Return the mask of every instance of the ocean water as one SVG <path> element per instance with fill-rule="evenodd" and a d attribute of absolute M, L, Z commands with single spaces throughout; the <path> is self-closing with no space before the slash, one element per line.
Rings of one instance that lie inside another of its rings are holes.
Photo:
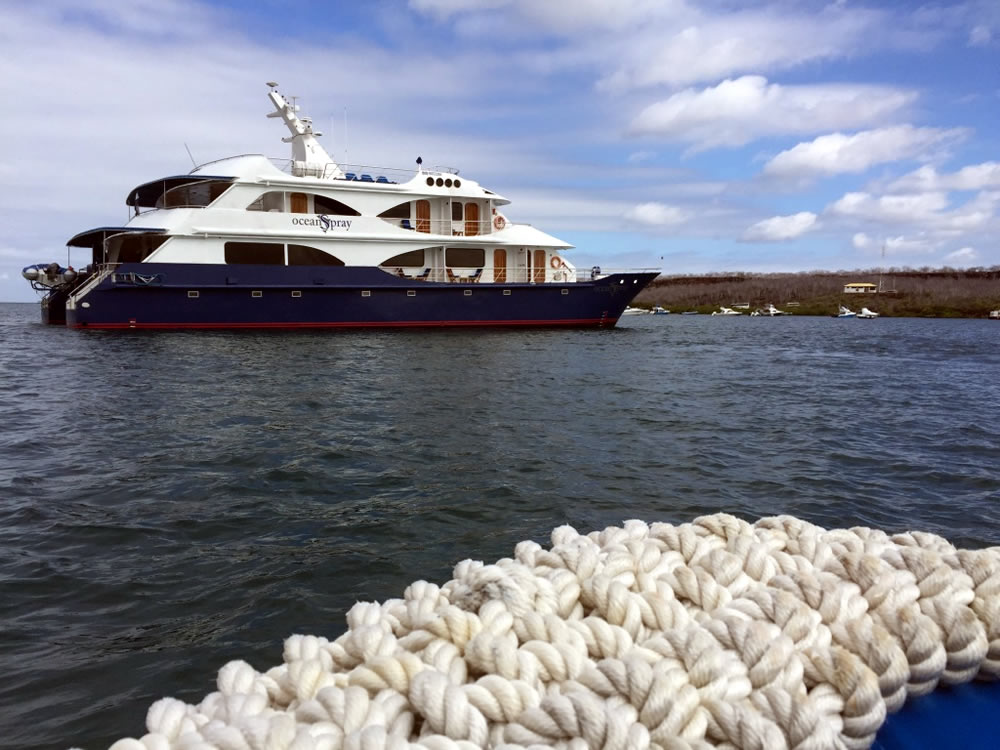
<path fill-rule="evenodd" d="M 164 694 L 195 702 L 213 689 L 216 670 L 231 658 L 243 658 L 262 670 L 281 662 L 282 639 L 296 631 L 336 637 L 353 602 L 398 596 L 412 580 L 446 581 L 455 562 L 468 557 L 490 561 L 509 554 L 522 538 L 545 542 L 551 529 L 566 522 L 587 531 L 632 518 L 678 523 L 721 510 L 749 519 L 786 512 L 828 527 L 858 525 L 934 531 L 965 547 L 1000 544 L 1000 323 L 968 320 L 635 316 L 609 331 L 81 332 L 40 325 L 35 305 L 0 305 L 0 675 L 0 747 L 11 748 L 105 747 L 120 736 L 141 736 L 147 706 Z"/>

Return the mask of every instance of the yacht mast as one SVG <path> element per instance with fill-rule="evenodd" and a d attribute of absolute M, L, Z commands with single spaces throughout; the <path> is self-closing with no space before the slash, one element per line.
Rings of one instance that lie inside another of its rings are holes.
<path fill-rule="evenodd" d="M 309 176 L 331 178 L 342 178 L 344 174 L 315 137 L 323 134 L 313 130 L 311 117 L 299 117 L 296 113 L 299 108 L 294 102 L 290 103 L 278 92 L 276 82 L 267 82 L 270 89 L 268 96 L 276 110 L 267 114 L 269 118 L 281 117 L 292 135 L 281 140 L 292 145 L 292 173 L 296 176 Z"/>

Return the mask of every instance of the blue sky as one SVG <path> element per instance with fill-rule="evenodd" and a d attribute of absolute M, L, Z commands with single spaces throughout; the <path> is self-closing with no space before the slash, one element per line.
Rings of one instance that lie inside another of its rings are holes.
<path fill-rule="evenodd" d="M 569 257 L 580 267 L 657 267 L 668 273 L 859 268 L 886 265 L 970 267 L 1000 265 L 1000 5 L 996 0 L 926 4 L 875 2 L 687 2 L 683 0 L 415 0 L 392 2 L 300 2 L 217 0 L 48 0 L 44 3 L 13 1 L 0 5 L 0 80 L 8 113 L 0 124 L 5 155 L 0 164 L 0 300 L 29 301 L 36 297 L 19 274 L 25 264 L 66 259 L 65 240 L 83 229 L 126 222 L 125 195 L 138 183 L 191 169 L 185 144 L 199 162 L 247 152 L 287 156 L 281 124 L 267 119 L 266 80 L 277 80 L 315 121 L 328 152 L 348 163 L 406 167 L 421 155 L 425 164 L 452 166 L 513 201 L 505 212 L 577 245 Z"/>

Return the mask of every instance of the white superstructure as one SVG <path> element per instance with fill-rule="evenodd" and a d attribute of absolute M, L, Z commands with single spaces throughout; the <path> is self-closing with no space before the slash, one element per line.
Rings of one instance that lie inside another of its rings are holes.
<path fill-rule="evenodd" d="M 239 155 L 198 166 L 187 175 L 165 178 L 137 187 L 126 201 L 136 212 L 126 227 L 81 233 L 69 244 L 94 247 L 96 263 L 109 265 L 124 262 L 199 264 L 248 263 L 252 264 L 376 266 L 399 276 L 435 281 L 563 283 L 576 281 L 576 269 L 560 255 L 572 246 L 529 225 L 513 223 L 499 210 L 510 201 L 450 169 L 425 169 L 418 158 L 416 170 L 348 166 L 336 163 L 318 141 L 311 122 L 270 83 L 269 98 L 275 109 L 268 116 L 282 119 L 291 134 L 282 140 L 291 144 L 292 158 L 281 162 L 261 155 Z"/>

